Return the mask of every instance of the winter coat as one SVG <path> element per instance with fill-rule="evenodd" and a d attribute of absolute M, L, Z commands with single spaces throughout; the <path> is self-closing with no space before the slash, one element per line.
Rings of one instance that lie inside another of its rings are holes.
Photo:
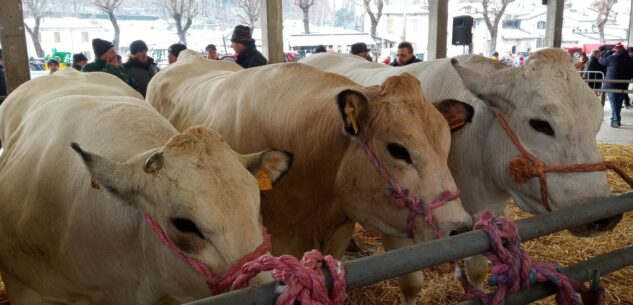
<path fill-rule="evenodd" d="M 103 72 L 111 74 L 116 76 L 136 90 L 138 90 L 138 85 L 130 77 L 125 67 L 121 66 L 117 66 L 108 64 L 104 61 L 97 57 L 94 62 L 89 63 L 83 66 L 81 72 Z"/>
<path fill-rule="evenodd" d="M 599 58 L 592 55 L 589 59 L 585 66 L 585 73 L 582 75 L 583 79 L 601 79 L 603 76 L 595 72 L 601 72 L 606 75 L 606 67 L 600 64 Z M 598 89 L 602 88 L 602 82 L 588 82 L 588 85 L 593 89 Z"/>
<path fill-rule="evenodd" d="M 631 59 L 626 51 L 627 50 L 621 50 L 616 52 L 610 51 L 602 56 L 599 61 L 603 66 L 606 66 L 606 79 L 611 80 L 630 80 L 633 76 L 633 59 Z M 604 88 L 611 89 L 627 89 L 629 84 L 627 83 L 605 83 Z"/>
<path fill-rule="evenodd" d="M 414 63 L 420 62 L 422 61 L 415 56 L 412 57 L 412 58 L 403 64 L 402 65 L 399 63 L 397 58 L 389 65 L 393 66 L 405 66 Z"/>
<path fill-rule="evenodd" d="M 151 79 L 154 75 L 160 71 L 155 62 L 153 58 L 148 57 L 147 62 L 143 63 L 131 57 L 123 66 L 127 71 L 130 77 L 138 86 L 138 90 L 145 98 L 148 84 Z"/>
<path fill-rule="evenodd" d="M 246 44 L 246 49 L 243 53 L 238 54 L 236 62 L 238 64 L 245 69 L 248 68 L 265 65 L 268 63 L 266 59 L 256 48 L 254 42 Z"/>

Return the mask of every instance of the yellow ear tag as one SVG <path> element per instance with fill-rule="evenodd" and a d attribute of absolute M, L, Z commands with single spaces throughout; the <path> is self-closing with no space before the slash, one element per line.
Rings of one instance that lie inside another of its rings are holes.
<path fill-rule="evenodd" d="M 356 135 L 358 135 L 358 125 L 357 118 L 355 112 L 355 108 L 350 108 L 348 115 L 348 119 L 352 120 L 351 121 L 355 136 Z"/>
<path fill-rule="evenodd" d="M 259 170 L 256 174 L 255 176 L 258 183 L 261 191 L 267 191 L 272 189 L 272 180 L 269 175 L 265 170 Z"/>

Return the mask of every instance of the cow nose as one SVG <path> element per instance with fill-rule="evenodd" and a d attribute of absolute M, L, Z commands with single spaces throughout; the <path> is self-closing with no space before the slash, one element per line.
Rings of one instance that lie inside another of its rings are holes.
<path fill-rule="evenodd" d="M 589 231 L 594 231 L 601 232 L 608 231 L 614 228 L 621 220 L 623 218 L 623 214 L 621 214 L 608 218 L 603 219 L 587 224 L 587 226 Z"/>

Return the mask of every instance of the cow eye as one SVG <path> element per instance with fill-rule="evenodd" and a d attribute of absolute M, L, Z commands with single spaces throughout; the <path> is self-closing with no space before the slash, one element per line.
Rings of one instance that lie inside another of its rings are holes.
<path fill-rule="evenodd" d="M 191 234 L 195 234 L 197 236 L 202 239 L 204 239 L 204 237 L 200 231 L 197 227 L 191 220 L 184 218 L 172 218 L 171 221 L 174 226 L 178 230 L 183 233 Z"/>
<path fill-rule="evenodd" d="M 403 160 L 404 161 L 410 164 L 412 161 L 409 153 L 407 149 L 403 146 L 399 144 L 393 143 L 389 143 L 387 147 L 388 150 L 391 156 L 397 159 Z"/>
<path fill-rule="evenodd" d="M 531 127 L 537 131 L 553 137 L 556 134 L 550 124 L 546 121 L 537 119 L 531 119 L 529 122 Z"/>

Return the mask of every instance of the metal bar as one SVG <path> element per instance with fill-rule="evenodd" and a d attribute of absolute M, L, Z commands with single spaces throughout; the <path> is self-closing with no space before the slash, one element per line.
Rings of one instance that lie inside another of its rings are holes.
<path fill-rule="evenodd" d="M 594 270 L 598 271 L 599 275 L 605 275 L 623 268 L 633 265 L 633 246 L 628 246 L 621 249 L 605 254 L 600 255 L 588 260 L 576 264 L 564 269 L 563 273 L 570 278 L 575 280 L 584 282 L 592 280 Z M 530 288 L 520 291 L 515 294 L 508 296 L 503 303 L 507 305 L 521 305 L 530 303 L 541 299 L 556 293 L 557 289 L 554 284 L 548 282 L 546 283 L 539 283 Z M 457 303 L 457 305 L 481 305 L 481 302 L 473 300 Z"/>
<path fill-rule="evenodd" d="M 624 93 L 628 94 L 629 93 L 633 93 L 633 90 L 621 89 L 593 89 L 593 88 L 591 89 L 595 92 L 613 93 Z"/>
<path fill-rule="evenodd" d="M 487 251 L 489 247 L 488 235 L 484 231 L 478 230 L 449 237 L 362 258 L 345 263 L 347 285 L 350 290 L 387 279 L 396 277 L 439 264 L 467 257 Z M 603 198 L 541 215 L 517 221 L 521 238 L 525 241 L 566 229 L 617 215 L 633 209 L 633 192 L 618 196 Z M 224 305 L 243 304 L 272 305 L 280 292 L 274 293 L 278 284 L 272 283 L 262 285 L 231 292 L 189 303 L 186 305 Z"/>
<path fill-rule="evenodd" d="M 614 83 L 633 83 L 633 80 L 629 80 L 611 79 L 582 79 L 586 82 L 595 82 Z"/>

